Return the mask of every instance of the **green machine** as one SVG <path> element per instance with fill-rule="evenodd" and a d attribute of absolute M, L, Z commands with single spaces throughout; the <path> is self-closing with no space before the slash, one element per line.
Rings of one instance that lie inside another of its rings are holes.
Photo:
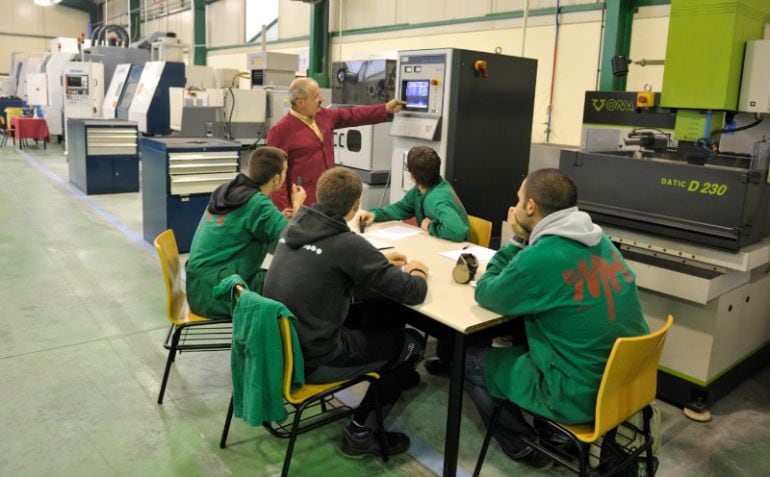
<path fill-rule="evenodd" d="M 770 0 L 672 0 L 662 93 L 613 91 L 587 92 L 580 152 L 562 151 L 559 167 L 575 179 L 581 192 L 579 206 L 589 213 L 619 247 L 637 276 L 645 316 L 653 330 L 662 324 L 669 313 L 674 315 L 674 322 L 661 357 L 657 396 L 689 409 L 688 417 L 707 419 L 709 405 L 735 387 L 743 379 L 770 359 L 770 180 L 767 175 L 770 164 L 770 103 L 770 39 L 764 39 L 766 24 L 770 23 Z M 762 91 L 757 97 L 746 92 L 755 87 Z"/>

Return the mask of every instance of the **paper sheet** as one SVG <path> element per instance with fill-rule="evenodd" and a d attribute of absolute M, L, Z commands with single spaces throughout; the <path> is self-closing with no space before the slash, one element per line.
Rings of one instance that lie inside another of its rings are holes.
<path fill-rule="evenodd" d="M 389 249 L 395 247 L 391 244 L 375 238 L 364 235 L 362 236 L 373 246 L 379 250 Z"/>
<path fill-rule="evenodd" d="M 377 237 L 382 239 L 394 241 L 416 235 L 420 233 L 420 230 L 409 227 L 401 226 L 396 225 L 367 233 L 368 236 Z"/>
<path fill-rule="evenodd" d="M 456 262 L 462 253 L 471 253 L 477 258 L 479 262 L 488 262 L 493 257 L 496 252 L 495 250 L 490 249 L 474 245 L 466 247 L 441 253 L 439 254 Z"/>

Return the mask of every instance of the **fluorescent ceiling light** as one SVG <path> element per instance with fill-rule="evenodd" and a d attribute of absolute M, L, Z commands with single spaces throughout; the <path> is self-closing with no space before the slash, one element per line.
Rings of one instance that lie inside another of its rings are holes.
<path fill-rule="evenodd" d="M 33 3 L 40 6 L 50 6 L 56 4 L 61 3 L 62 0 L 33 0 Z"/>

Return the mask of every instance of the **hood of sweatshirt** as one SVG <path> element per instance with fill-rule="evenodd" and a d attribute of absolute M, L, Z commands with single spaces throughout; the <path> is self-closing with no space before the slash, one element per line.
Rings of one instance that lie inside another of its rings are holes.
<path fill-rule="evenodd" d="M 545 236 L 557 236 L 573 240 L 588 246 L 596 246 L 600 241 L 603 233 L 601 228 L 597 225 L 593 223 L 589 215 L 585 212 L 579 211 L 577 207 L 570 207 L 550 214 L 541 220 L 535 227 L 530 235 L 529 244 L 534 245 L 541 238 Z"/>
<path fill-rule="evenodd" d="M 342 233 L 351 232 L 344 218 L 327 206 L 318 203 L 310 207 L 303 207 L 288 224 L 281 240 L 288 246 L 293 249 L 297 249 L 309 244 L 312 244 L 328 237 Z"/>
<path fill-rule="evenodd" d="M 207 207 L 207 211 L 213 214 L 225 214 L 238 208 L 250 200 L 254 194 L 260 192 L 259 185 L 243 173 L 239 173 L 233 180 L 220 186 L 212 193 Z"/>

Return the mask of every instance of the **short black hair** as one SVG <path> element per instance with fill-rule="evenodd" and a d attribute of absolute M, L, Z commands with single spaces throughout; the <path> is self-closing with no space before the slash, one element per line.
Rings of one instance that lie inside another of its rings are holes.
<path fill-rule="evenodd" d="M 428 188 L 437 185 L 441 179 L 440 172 L 441 160 L 436 151 L 429 147 L 423 146 L 416 146 L 409 150 L 407 157 L 407 170 L 413 175 L 417 185 Z"/>
<path fill-rule="evenodd" d="M 267 146 L 263 146 L 256 149 L 251 155 L 249 159 L 248 175 L 250 179 L 261 186 L 269 181 L 276 175 L 280 175 L 283 170 L 284 164 L 287 160 L 287 156 L 285 152 L 279 148 Z"/>
<path fill-rule="evenodd" d="M 361 197 L 363 188 L 361 179 L 356 173 L 345 167 L 335 167 L 324 172 L 320 177 L 317 184 L 316 195 L 318 203 L 322 204 L 332 209 L 340 215 L 345 216 L 352 208 L 356 200 Z"/>
<path fill-rule="evenodd" d="M 557 169 L 539 169 L 531 173 L 526 177 L 524 190 L 525 200 L 531 199 L 538 205 L 541 215 L 544 217 L 554 212 L 576 206 L 577 204 L 577 188 L 575 183 L 572 178 Z"/>

